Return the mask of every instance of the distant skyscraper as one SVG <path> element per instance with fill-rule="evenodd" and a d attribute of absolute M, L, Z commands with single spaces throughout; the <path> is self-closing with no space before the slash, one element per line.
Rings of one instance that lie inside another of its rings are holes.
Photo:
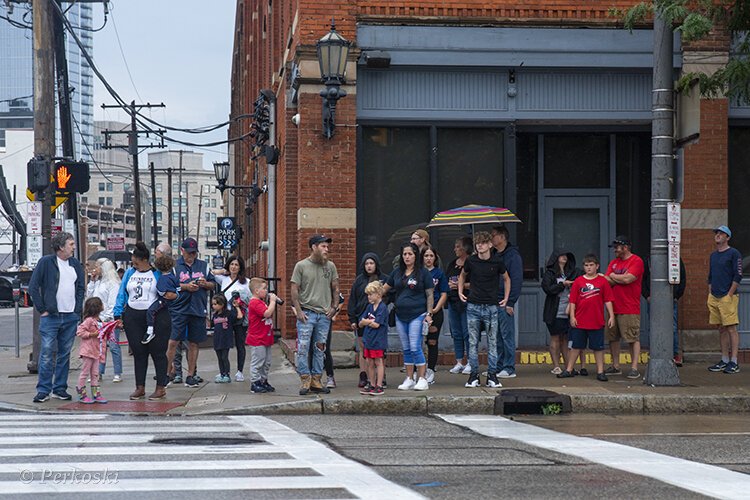
<path fill-rule="evenodd" d="M 0 152 L 6 148 L 5 131 L 9 129 L 33 129 L 33 53 L 32 30 L 15 26 L 6 20 L 0 18 Z M 75 147 L 75 157 L 89 159 L 93 150 L 93 72 L 72 37 L 66 35 L 66 44 L 69 79 L 69 84 L 72 90 L 71 109 L 74 120 L 73 130 Z M 77 28 L 77 33 L 88 53 L 93 55 L 93 34 L 90 30 L 93 26 L 93 5 L 86 3 L 75 3 L 67 6 L 67 17 L 71 24 Z M 15 4 L 15 9 L 10 17 L 17 22 L 24 25 L 30 24 L 32 17 L 30 4 Z M 59 150 L 60 144 L 59 121 L 58 119 L 56 137 Z M 0 6 L 0 13 L 8 15 L 3 2 Z"/>

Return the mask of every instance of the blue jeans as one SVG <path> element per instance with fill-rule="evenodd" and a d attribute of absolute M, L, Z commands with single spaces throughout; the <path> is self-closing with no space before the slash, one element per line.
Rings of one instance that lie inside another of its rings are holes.
<path fill-rule="evenodd" d="M 53 391 L 57 393 L 67 391 L 67 383 L 70 361 L 70 354 L 79 320 L 79 315 L 75 313 L 58 313 L 40 317 L 39 332 L 41 343 L 38 365 L 38 381 L 36 389 L 38 393 L 47 394 Z"/>
<path fill-rule="evenodd" d="M 422 325 L 426 316 L 426 312 L 410 321 L 402 321 L 396 313 L 396 327 L 402 346 L 403 351 L 404 365 L 409 365 L 424 366 L 426 362 L 422 347 L 423 338 L 422 333 Z"/>
<path fill-rule="evenodd" d="M 510 374 L 515 373 L 515 354 L 516 350 L 515 333 L 515 326 L 514 317 L 507 313 L 506 308 L 497 306 L 498 312 L 498 316 L 499 328 L 501 340 L 498 344 L 497 351 L 501 371 L 504 370 Z M 514 307 L 514 314 L 517 314 L 517 303 Z"/>
<path fill-rule="evenodd" d="M 122 375 L 122 359 L 121 346 L 119 345 L 120 329 L 116 328 L 114 332 L 115 341 L 108 341 L 108 348 L 111 354 L 114 367 L 114 373 L 117 375 Z M 106 359 L 105 362 L 100 362 L 99 367 L 99 374 L 104 375 L 106 367 Z"/>
<path fill-rule="evenodd" d="M 324 362 L 324 353 L 325 349 L 321 349 L 316 346 L 313 351 L 312 364 L 312 369 L 308 363 L 308 358 L 311 345 L 322 344 L 326 343 L 331 321 L 325 314 L 315 312 L 308 310 L 303 310 L 307 317 L 307 322 L 304 323 L 298 320 L 296 324 L 297 330 L 297 352 L 296 359 L 297 373 L 300 375 L 321 375 L 323 370 Z"/>
<path fill-rule="evenodd" d="M 474 375 L 478 374 L 479 365 L 478 356 L 478 347 L 482 329 L 486 329 L 487 335 L 488 365 L 488 374 L 496 374 L 498 366 L 498 307 L 492 304 L 480 304 L 468 303 L 466 313 L 468 326 L 469 340 L 469 348 L 468 361 L 471 366 L 472 374 Z"/>
<path fill-rule="evenodd" d="M 466 309 L 458 310 L 458 307 L 451 305 L 448 310 L 451 335 L 453 339 L 455 356 L 457 361 L 461 361 L 468 351 L 468 342 L 469 338 L 467 316 Z"/>

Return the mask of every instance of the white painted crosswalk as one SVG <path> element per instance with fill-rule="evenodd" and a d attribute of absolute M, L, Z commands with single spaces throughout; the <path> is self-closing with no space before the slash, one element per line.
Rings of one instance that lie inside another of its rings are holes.
<path fill-rule="evenodd" d="M 141 418 L 106 415 L 7 415 L 0 415 L 0 495 L 87 495 L 137 492 L 144 497 L 165 498 L 164 492 L 175 492 L 175 496 L 192 495 L 201 499 L 224 498 L 231 493 L 246 498 L 423 498 L 415 492 L 382 478 L 370 468 L 342 456 L 324 445 L 273 420 L 258 416 L 237 416 L 200 419 Z"/>

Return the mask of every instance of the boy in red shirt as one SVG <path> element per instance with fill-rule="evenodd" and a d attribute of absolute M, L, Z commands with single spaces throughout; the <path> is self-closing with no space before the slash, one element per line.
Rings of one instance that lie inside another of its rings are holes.
<path fill-rule="evenodd" d="M 588 254 L 583 258 L 585 275 L 576 278 L 571 287 L 570 296 L 570 324 L 572 328 L 570 332 L 571 349 L 566 369 L 562 373 L 557 375 L 558 379 L 572 377 L 573 366 L 581 351 L 587 347 L 594 351 L 597 371 L 597 380 L 604 382 L 608 380 L 604 372 L 604 307 L 608 313 L 608 325 L 611 329 L 615 321 L 612 303 L 612 290 L 606 278 L 598 274 L 599 262 L 596 256 L 592 254 Z"/>
<path fill-rule="evenodd" d="M 276 295 L 267 291 L 267 281 L 259 278 L 252 278 L 248 284 L 252 295 L 247 306 L 248 330 L 245 343 L 250 347 L 250 362 L 251 392 L 256 393 L 274 392 L 275 390 L 268 382 L 268 375 L 271 363 L 271 350 L 274 340 L 272 329 L 273 323 L 271 319 L 275 311 L 277 300 Z M 266 305 L 266 299 L 270 302 Z"/>

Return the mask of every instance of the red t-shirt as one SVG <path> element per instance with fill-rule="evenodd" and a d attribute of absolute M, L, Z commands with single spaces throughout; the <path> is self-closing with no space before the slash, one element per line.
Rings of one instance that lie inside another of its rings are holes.
<path fill-rule="evenodd" d="M 267 309 L 266 303 L 259 299 L 255 297 L 250 299 L 247 307 L 248 321 L 248 329 L 245 344 L 252 346 L 269 346 L 273 345 L 274 339 L 272 328 L 273 324 L 272 319 L 263 317 Z"/>
<path fill-rule="evenodd" d="M 613 306 L 615 314 L 640 314 L 640 305 L 642 281 L 644 270 L 644 264 L 641 258 L 633 253 L 628 259 L 622 260 L 618 258 L 613 259 L 610 263 L 607 270 L 606 275 L 615 274 L 620 275 L 628 273 L 635 276 L 636 280 L 629 284 L 625 285 L 617 284 L 612 287 L 614 297 Z"/>
<path fill-rule="evenodd" d="M 577 321 L 577 328 L 592 330 L 597 330 L 604 327 L 604 303 L 613 301 L 613 291 L 609 284 L 605 278 L 597 275 L 594 279 L 588 279 L 584 276 L 577 277 L 571 287 L 570 296 L 570 303 L 575 304 L 575 317 Z"/>

